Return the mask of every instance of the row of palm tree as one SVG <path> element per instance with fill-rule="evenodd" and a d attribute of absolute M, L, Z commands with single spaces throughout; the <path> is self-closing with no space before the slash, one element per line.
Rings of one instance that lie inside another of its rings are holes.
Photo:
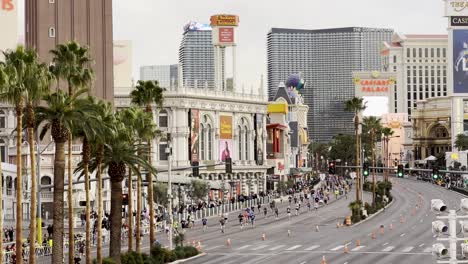
<path fill-rule="evenodd" d="M 48 67 L 40 61 L 35 51 L 20 46 L 16 49 L 4 52 L 5 61 L 0 63 L 0 101 L 13 105 L 16 111 L 17 163 L 18 169 L 16 242 L 19 246 L 22 242 L 22 178 L 21 146 L 23 129 L 27 129 L 30 152 L 32 194 L 37 193 L 34 133 L 38 133 L 41 140 L 50 135 L 55 145 L 53 207 L 53 236 L 52 263 L 59 263 L 63 262 L 64 214 L 64 191 L 66 167 L 65 145 L 68 141 L 68 154 L 69 262 L 74 263 L 73 207 L 72 140 L 80 140 L 82 144 L 82 159 L 75 172 L 84 176 L 86 201 L 86 263 L 91 263 L 90 244 L 90 232 L 91 228 L 89 183 L 91 174 L 96 173 L 98 200 L 98 219 L 102 219 L 102 173 L 106 170 L 111 180 L 111 234 L 110 255 L 118 264 L 120 261 L 121 243 L 121 233 L 122 181 L 128 175 L 131 189 L 132 175 L 137 175 L 138 211 L 141 211 L 141 170 L 148 172 L 149 192 L 152 192 L 152 175 L 157 172 L 151 165 L 151 141 L 159 134 L 154 123 L 152 113 L 152 105 L 161 106 L 163 101 L 162 90 L 155 81 L 138 82 L 136 89 L 132 93 L 132 102 L 138 106 L 116 113 L 111 104 L 89 96 L 89 87 L 93 80 L 92 63 L 88 49 L 74 42 L 58 45 L 52 52 L 54 66 Z M 31 200 L 30 250 L 29 263 L 36 263 L 34 252 L 36 229 L 36 200 L 33 194 Z M 97 261 L 102 264 L 102 228 L 97 224 Z M 22 263 L 22 248 L 18 246 L 16 254 L 18 263 Z M 150 220 L 151 240 L 154 244 L 154 223 Z M 154 219 L 153 203 L 150 204 L 151 219 Z M 140 235 L 137 235 L 136 247 L 139 252 Z M 140 230 L 140 219 L 136 220 L 137 234 Z M 130 223 L 130 235 L 134 224 Z M 23 125 L 23 111 L 26 115 Z M 132 240 L 128 249 L 132 250 Z"/>

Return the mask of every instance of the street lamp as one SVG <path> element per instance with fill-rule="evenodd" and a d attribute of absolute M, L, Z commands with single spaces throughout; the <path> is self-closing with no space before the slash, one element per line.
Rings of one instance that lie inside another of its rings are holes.
<path fill-rule="evenodd" d="M 172 242 L 173 217 L 172 200 L 172 190 L 171 179 L 172 159 L 172 144 L 170 135 L 169 133 L 167 137 L 168 141 L 168 146 L 165 150 L 165 152 L 168 156 L 168 188 L 169 216 L 169 226 L 170 224 L 169 233 L 169 250 L 172 250 L 173 247 Z M 152 222 L 155 219 L 151 219 Z"/>

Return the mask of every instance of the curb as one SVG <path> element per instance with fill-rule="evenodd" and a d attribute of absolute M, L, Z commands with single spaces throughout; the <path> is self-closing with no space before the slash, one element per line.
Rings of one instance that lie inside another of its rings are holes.
<path fill-rule="evenodd" d="M 392 205 L 395 200 L 395 198 L 393 198 L 392 201 L 383 208 L 378 211 L 365 219 L 359 222 L 352 225 L 351 227 L 355 227 L 360 225 L 360 224 L 364 223 L 369 220 L 380 214 L 380 213 Z"/>
<path fill-rule="evenodd" d="M 179 260 L 173 261 L 175 262 L 171 262 L 168 264 L 172 264 L 183 263 L 189 261 L 190 261 L 199 257 L 201 257 L 206 255 L 208 254 L 204 252 L 202 253 L 201 253 L 197 255 L 186 259 Z"/>

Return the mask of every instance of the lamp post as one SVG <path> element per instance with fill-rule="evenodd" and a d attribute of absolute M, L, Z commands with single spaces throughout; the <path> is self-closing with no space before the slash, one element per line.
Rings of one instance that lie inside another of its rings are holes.
<path fill-rule="evenodd" d="M 172 159 L 172 145 L 170 137 L 170 133 L 168 136 L 168 146 L 165 151 L 168 156 L 168 192 L 169 212 L 169 226 L 170 224 L 169 233 L 169 239 L 168 237 L 169 243 L 169 250 L 172 250 L 173 246 L 172 239 L 173 233 L 172 235 L 173 229 L 173 220 L 172 199 L 172 190 L 171 179 Z M 153 219 L 150 220 L 153 221 Z"/>

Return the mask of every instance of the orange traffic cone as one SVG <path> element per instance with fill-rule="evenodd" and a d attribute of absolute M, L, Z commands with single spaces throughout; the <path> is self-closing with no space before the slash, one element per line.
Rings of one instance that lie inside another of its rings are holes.
<path fill-rule="evenodd" d="M 371 235 L 372 240 L 373 239 L 376 239 L 376 236 L 374 230 Z"/>
<path fill-rule="evenodd" d="M 361 245 L 360 240 L 361 239 L 357 239 L 356 242 L 356 246 L 360 246 Z"/>
<path fill-rule="evenodd" d="M 266 236 L 265 233 L 263 233 L 261 238 L 264 242 L 266 240 Z"/>
<path fill-rule="evenodd" d="M 231 247 L 231 241 L 229 237 L 226 242 L 226 247 Z"/>
<path fill-rule="evenodd" d="M 337 221 L 336 227 L 339 228 L 340 227 L 340 223 L 338 222 Z"/>
<path fill-rule="evenodd" d="M 325 255 L 324 257 L 323 255 L 321 264 L 328 264 L 326 262 Z"/>
<path fill-rule="evenodd" d="M 196 243 L 194 239 L 192 242 L 192 246 L 195 247 L 195 243 Z"/>
<path fill-rule="evenodd" d="M 347 243 L 345 243 L 344 248 L 344 252 L 345 254 L 349 253 L 349 249 L 348 248 Z"/>
<path fill-rule="evenodd" d="M 197 244 L 196 250 L 197 249 L 200 253 L 202 249 L 201 243 L 200 239 Z"/>
<path fill-rule="evenodd" d="M 391 230 L 393 230 L 393 226 L 391 222 L 389 228 Z"/>
<path fill-rule="evenodd" d="M 403 215 L 401 215 L 400 218 L 400 223 L 404 223 L 405 221 Z"/>

